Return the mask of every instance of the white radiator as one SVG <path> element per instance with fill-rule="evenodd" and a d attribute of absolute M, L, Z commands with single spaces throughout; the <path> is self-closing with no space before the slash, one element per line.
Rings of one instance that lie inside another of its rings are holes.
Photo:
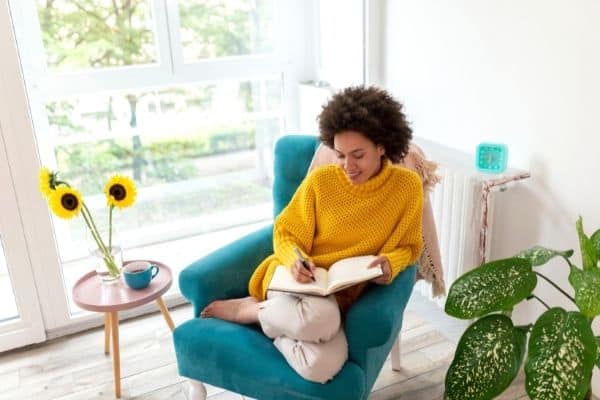
<path fill-rule="evenodd" d="M 504 191 L 513 182 L 529 177 L 529 173 L 522 171 L 508 170 L 502 175 L 481 174 L 474 166 L 474 155 L 421 139 L 414 140 L 423 149 L 428 159 L 440 163 L 438 172 L 442 178 L 440 182 L 429 195 L 433 211 L 440 248 L 442 265 L 447 290 L 459 276 L 489 259 L 490 245 L 493 227 L 493 219 L 494 191 Z M 421 281 L 416 284 L 415 290 L 427 297 L 431 298 L 431 289 L 427 283 Z M 442 307 L 445 298 L 434 300 Z"/>

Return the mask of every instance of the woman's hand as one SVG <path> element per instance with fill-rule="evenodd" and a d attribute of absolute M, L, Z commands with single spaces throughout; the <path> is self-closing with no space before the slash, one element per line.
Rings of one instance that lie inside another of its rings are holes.
<path fill-rule="evenodd" d="M 389 260 L 384 256 L 380 256 L 373 260 L 367 268 L 372 268 L 380 266 L 383 273 L 381 276 L 371 279 L 371 282 L 378 284 L 383 285 L 389 284 L 392 276 L 391 272 L 391 268 Z"/>
<path fill-rule="evenodd" d="M 304 261 L 308 264 L 309 269 L 303 266 L 302 262 L 297 258 L 292 266 L 291 271 L 294 278 L 297 282 L 302 283 L 309 283 L 315 281 L 314 275 L 316 268 L 314 263 L 310 260 Z"/>

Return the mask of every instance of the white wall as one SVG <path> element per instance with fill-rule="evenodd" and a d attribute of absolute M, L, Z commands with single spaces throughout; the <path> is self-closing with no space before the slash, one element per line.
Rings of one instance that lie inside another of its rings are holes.
<path fill-rule="evenodd" d="M 327 82 L 334 88 L 340 88 L 363 83 L 364 70 L 363 65 L 363 0 L 318 0 L 317 52 L 318 72 L 319 80 Z"/>
<path fill-rule="evenodd" d="M 521 249 L 537 244 L 553 247 L 577 249 L 577 264 L 580 260 L 574 221 L 582 214 L 588 235 L 600 227 L 600 186 L 597 175 L 600 171 L 600 50 L 600 2 L 595 0 L 387 0 L 385 4 L 385 16 L 383 85 L 404 102 L 416 135 L 437 141 L 472 153 L 477 143 L 483 141 L 498 141 L 508 144 L 510 165 L 529 169 L 533 177 L 523 184 L 497 196 L 491 258 L 507 257 Z M 567 277 L 568 271 L 564 262 L 558 261 L 543 267 L 543 271 L 571 292 Z M 557 292 L 541 281 L 535 292 L 549 304 L 574 308 Z M 534 321 L 543 309 L 531 302 L 515 310 L 518 322 Z M 595 393 L 600 393 L 600 380 L 594 379 Z M 594 328 L 600 334 L 600 324 Z"/>

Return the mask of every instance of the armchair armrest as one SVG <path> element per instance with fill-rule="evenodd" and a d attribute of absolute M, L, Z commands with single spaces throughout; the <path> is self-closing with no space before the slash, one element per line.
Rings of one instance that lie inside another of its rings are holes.
<path fill-rule="evenodd" d="M 373 347 L 377 347 L 393 341 L 402 324 L 402 314 L 410 296 L 415 282 L 416 266 L 408 267 L 397 276 L 391 284 L 384 286 L 377 286 L 364 293 L 350 309 L 346 317 L 345 330 L 349 347 L 349 357 L 363 367 L 366 366 L 368 350 Z"/>
<path fill-rule="evenodd" d="M 272 243 L 272 225 L 269 225 L 213 252 L 189 265 L 179 275 L 179 285 L 181 292 L 194 306 L 194 316 L 198 316 L 201 310 L 212 301 L 219 299 L 242 297 L 248 295 L 248 282 L 257 265 L 265 258 L 273 252 Z"/>

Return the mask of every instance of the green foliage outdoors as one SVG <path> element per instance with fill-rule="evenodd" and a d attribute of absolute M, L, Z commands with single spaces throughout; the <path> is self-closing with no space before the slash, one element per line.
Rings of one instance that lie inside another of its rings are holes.
<path fill-rule="evenodd" d="M 144 178 L 145 185 L 161 182 L 174 182 L 198 177 L 202 174 L 194 165 L 195 160 L 201 157 L 219 154 L 231 153 L 255 148 L 255 132 L 252 126 L 239 126 L 228 131 L 220 129 L 191 137 L 169 138 L 149 142 L 134 150 L 130 143 L 124 140 L 108 140 L 100 141 L 91 147 L 88 143 L 56 147 L 55 152 L 58 168 L 63 172 L 62 177 L 72 182 L 86 194 L 100 193 L 102 188 L 97 182 L 102 182 L 105 177 L 115 171 L 120 171 L 124 173 L 133 169 L 133 163 L 136 158 L 143 160 Z"/>
<path fill-rule="evenodd" d="M 127 213 L 120 213 L 118 220 L 114 222 L 114 230 L 121 233 L 126 232 L 133 227 L 139 228 L 143 227 L 151 230 L 153 226 L 164 224 L 168 221 L 178 221 L 226 211 L 232 208 L 243 207 L 253 204 L 265 204 L 270 200 L 271 190 L 259 182 L 249 181 L 217 185 L 186 192 L 172 191 L 165 187 L 165 191 L 163 195 L 143 200 L 143 206 L 130 208 Z M 93 208 L 97 224 L 100 231 L 106 231 L 108 218 L 106 207 Z M 78 224 L 69 224 L 70 236 L 74 241 L 81 240 L 86 240 L 85 233 Z M 200 224 L 197 228 L 198 233 L 207 231 L 211 227 Z M 228 223 L 224 219 L 223 223 Z"/>
<path fill-rule="evenodd" d="M 523 251 L 511 258 L 486 263 L 460 277 L 450 288 L 445 307 L 446 312 L 454 317 L 466 319 L 477 318 L 464 333 L 459 343 L 445 380 L 445 400 L 485 400 L 492 399 L 502 393 L 513 381 L 522 365 L 526 340 L 529 335 L 525 365 L 525 385 L 529 398 L 533 400 L 579 400 L 591 397 L 591 378 L 594 365 L 600 366 L 600 337 L 594 337 L 591 325 L 594 318 L 600 314 L 600 270 L 598 264 L 600 257 L 600 229 L 589 237 L 584 233 L 582 218 L 575 223 L 581 249 L 583 268 L 579 268 L 570 261 L 574 250 L 558 251 L 538 246 Z M 549 279 L 534 269 L 556 257 L 560 257 L 565 260 L 570 270 L 569 281 L 575 292 L 574 299 Z M 578 311 L 567 311 L 558 307 L 551 308 L 533 294 L 538 277 L 545 279 L 577 306 Z M 520 302 L 535 298 L 548 308 L 532 325 L 514 326 L 510 317 L 513 307 Z"/>
<path fill-rule="evenodd" d="M 271 0 L 265 0 L 241 1 L 238 7 L 228 6 L 226 1 L 220 0 L 206 0 L 202 1 L 190 0 L 179 0 L 180 21 L 183 51 L 186 59 L 198 59 L 251 54 L 272 50 L 273 46 L 268 26 L 272 21 L 270 14 L 271 8 Z"/>
<path fill-rule="evenodd" d="M 152 64 L 159 60 L 154 30 L 153 2 L 148 0 L 36 0 L 48 68 L 52 71 L 76 71 Z M 99 191 L 91 182 L 102 181 L 94 175 L 105 176 L 107 171 L 130 171 L 135 180 L 145 185 L 157 181 L 174 181 L 191 178 L 197 175 L 192 158 L 254 148 L 253 131 L 242 128 L 200 135 L 186 133 L 185 138 L 179 139 L 170 136 L 168 140 L 149 142 L 140 135 L 133 135 L 127 144 L 124 140 L 97 141 L 90 135 L 89 143 L 58 146 L 55 150 L 59 168 L 65 172 L 65 178 L 77 181 L 78 176 L 87 176 L 77 182 L 83 190 Z M 242 0 L 235 5 L 221 0 L 193 1 L 179 0 L 182 45 L 186 58 L 197 59 L 258 53 L 271 50 L 270 32 L 272 0 Z M 120 102 L 129 113 L 129 128 L 138 129 L 139 105 L 144 96 L 155 94 L 161 98 L 161 111 L 169 110 L 175 106 L 167 97 L 177 95 L 185 97 L 189 107 L 202 110 L 210 105 L 215 85 L 207 85 L 203 88 L 170 88 L 165 91 L 127 91 L 106 97 L 106 107 L 86 113 L 85 118 L 105 121 L 106 130 L 110 133 L 116 120 L 115 104 Z M 46 105 L 49 122 L 61 136 L 86 135 L 85 127 L 73 118 L 73 105 L 67 101 L 57 101 Z M 240 82 L 237 93 L 249 111 L 253 108 L 253 90 L 248 82 Z"/>
<path fill-rule="evenodd" d="M 156 62 L 157 54 L 156 48 L 153 44 L 155 38 L 151 29 L 152 24 L 148 22 L 151 17 L 151 2 L 146 0 L 126 0 L 109 1 L 87 0 L 37 0 L 39 18 L 48 65 L 51 69 L 64 70 L 124 66 Z"/>

